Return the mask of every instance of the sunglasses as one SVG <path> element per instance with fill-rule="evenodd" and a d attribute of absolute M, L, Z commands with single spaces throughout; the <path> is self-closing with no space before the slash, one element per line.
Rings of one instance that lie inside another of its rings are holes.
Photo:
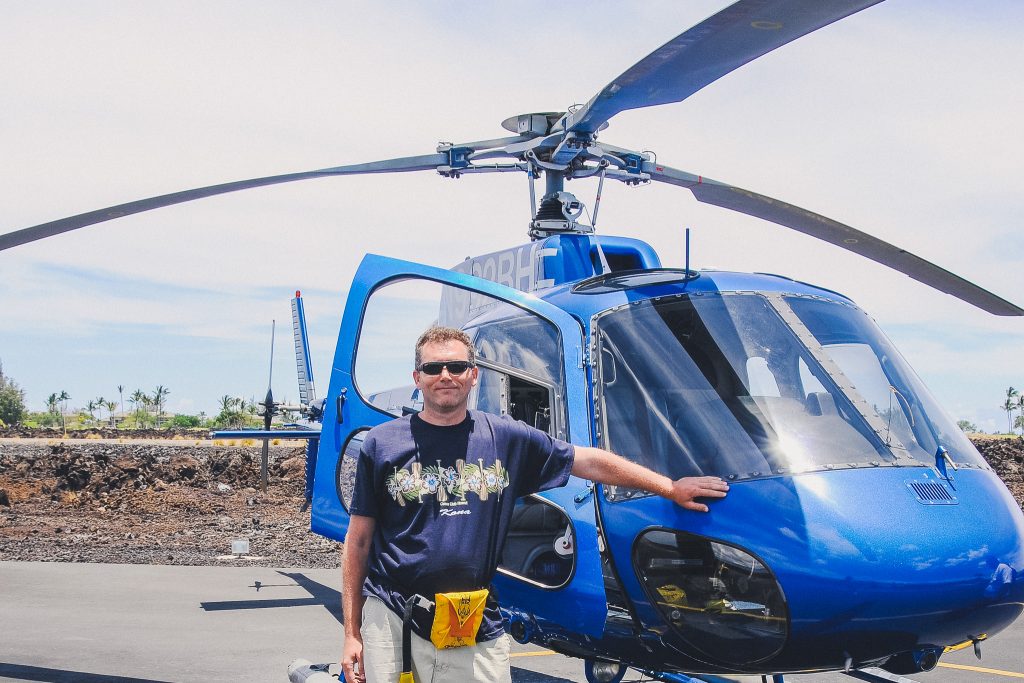
<path fill-rule="evenodd" d="M 419 371 L 430 376 L 437 376 L 441 374 L 444 368 L 447 368 L 450 375 L 455 376 L 462 375 L 469 369 L 476 366 L 468 361 L 448 361 L 446 362 L 428 362 L 424 363 L 420 366 Z"/>

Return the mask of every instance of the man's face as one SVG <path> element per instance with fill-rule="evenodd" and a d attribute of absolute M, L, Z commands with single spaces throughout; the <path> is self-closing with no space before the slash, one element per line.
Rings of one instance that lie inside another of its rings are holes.
<path fill-rule="evenodd" d="M 418 370 L 413 372 L 413 380 L 422 393 L 425 410 L 443 413 L 465 410 L 471 389 L 477 383 L 478 369 L 474 367 L 461 374 L 453 376 L 446 366 L 439 375 L 429 375 Z M 421 350 L 421 363 L 455 361 L 468 361 L 469 353 L 465 345 L 457 341 L 450 341 L 441 343 L 426 343 Z"/>

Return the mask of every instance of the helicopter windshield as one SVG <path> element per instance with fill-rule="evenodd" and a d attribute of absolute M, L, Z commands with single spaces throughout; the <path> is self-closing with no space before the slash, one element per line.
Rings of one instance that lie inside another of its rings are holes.
<path fill-rule="evenodd" d="M 638 302 L 601 313 L 594 322 L 599 351 L 598 407 L 604 442 L 609 448 L 671 476 L 716 475 L 733 480 L 840 467 L 934 464 L 935 447 L 943 445 L 955 460 L 975 464 L 976 452 L 962 445 L 919 382 L 866 315 L 854 307 L 820 299 L 742 294 L 706 294 L 665 297 Z M 612 489 L 606 493 L 613 499 L 638 495 L 635 491 Z M 864 400 L 857 390 L 871 393 Z"/>
<path fill-rule="evenodd" d="M 870 318 L 856 307 L 804 296 L 786 296 L 785 302 L 822 348 L 856 387 L 858 392 L 886 425 L 882 438 L 891 447 L 902 445 L 911 456 L 927 465 L 935 465 L 937 452 L 944 451 L 959 465 L 987 467 L 983 459 L 961 430 L 938 404 L 913 370 Z"/>

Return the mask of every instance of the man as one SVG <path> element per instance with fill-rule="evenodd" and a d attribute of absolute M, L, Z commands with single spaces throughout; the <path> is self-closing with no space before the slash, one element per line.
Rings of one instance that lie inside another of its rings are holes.
<path fill-rule="evenodd" d="M 402 670 L 403 620 L 407 603 L 416 593 L 432 600 L 437 593 L 487 588 L 492 579 L 516 498 L 566 484 L 569 474 L 598 482 L 643 489 L 669 499 L 690 510 L 707 513 L 708 508 L 696 498 L 724 498 L 729 486 L 716 476 L 672 480 L 604 450 L 568 444 L 520 422 L 467 409 L 469 395 L 478 378 L 474 348 L 466 334 L 453 328 L 433 327 L 416 341 L 414 380 L 423 398 L 422 412 L 378 426 L 366 435 L 359 457 L 342 564 L 345 639 L 342 663 L 346 681 L 395 682 Z M 509 638 L 503 631 L 495 600 L 488 598 L 474 644 L 438 650 L 430 641 L 430 624 L 418 624 L 410 636 L 412 667 L 417 683 L 441 680 L 510 681 Z"/>

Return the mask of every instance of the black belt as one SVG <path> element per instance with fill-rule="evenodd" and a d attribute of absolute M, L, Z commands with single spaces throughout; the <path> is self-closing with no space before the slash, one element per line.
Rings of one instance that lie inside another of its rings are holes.
<path fill-rule="evenodd" d="M 413 611 L 417 605 L 427 610 L 434 608 L 434 603 L 421 595 L 415 594 L 406 600 L 403 613 L 402 640 L 402 673 L 411 673 L 412 658 L 411 651 Z"/>

